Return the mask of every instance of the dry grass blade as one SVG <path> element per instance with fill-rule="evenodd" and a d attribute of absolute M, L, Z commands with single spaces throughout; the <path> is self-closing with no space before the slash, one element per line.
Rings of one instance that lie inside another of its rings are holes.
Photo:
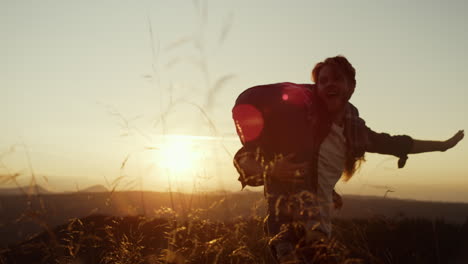
<path fill-rule="evenodd" d="M 209 80 L 209 75 L 208 66 L 206 60 L 203 58 L 195 57 L 191 56 L 193 57 L 188 57 L 185 59 L 188 63 L 193 65 L 196 69 L 199 69 L 204 76 L 205 81 L 208 86 Z"/>
<path fill-rule="evenodd" d="M 113 191 L 115 188 L 119 183 L 121 181 L 127 176 L 123 175 L 118 177 L 112 182 L 112 184 L 110 185 L 114 186 Z"/>
<path fill-rule="evenodd" d="M 396 192 L 393 190 L 390 189 L 386 190 L 386 191 L 383 197 L 386 198 L 388 194 L 389 193 Z"/>
<path fill-rule="evenodd" d="M 10 146 L 8 150 L 0 154 L 0 161 L 5 157 L 8 155 L 13 153 L 14 151 L 15 153 L 16 147 L 20 144 L 15 144 L 11 146 Z"/>
<path fill-rule="evenodd" d="M 140 129 L 134 125 L 133 126 L 133 122 L 137 121 L 138 119 L 142 118 L 142 115 L 137 115 L 131 118 L 127 118 L 124 116 L 112 106 L 101 104 L 105 107 L 110 115 L 117 118 L 119 122 L 119 125 L 123 131 L 124 132 L 119 135 L 122 136 L 126 136 L 130 135 L 133 131 L 144 137 L 146 139 L 150 141 L 151 141 L 151 137 L 145 133 Z"/>
<path fill-rule="evenodd" d="M 179 57 L 174 57 L 176 58 L 172 58 L 169 62 L 167 62 L 164 67 L 167 71 L 168 70 L 174 67 L 180 63 L 180 62 L 184 60 L 183 59 Z"/>
<path fill-rule="evenodd" d="M 128 154 L 124 159 L 121 164 L 120 170 L 123 170 L 127 163 L 130 157 L 130 154 Z"/>
<path fill-rule="evenodd" d="M 183 46 L 190 43 L 194 41 L 194 37 L 192 36 L 186 36 L 181 38 L 180 38 L 174 41 L 164 48 L 164 51 L 168 52 Z"/>
<path fill-rule="evenodd" d="M 146 150 L 157 150 L 160 148 L 156 147 L 145 147 Z"/>
<path fill-rule="evenodd" d="M 379 189 L 388 190 L 392 190 L 393 188 L 387 185 L 383 185 L 369 184 L 365 184 L 363 185 L 368 186 L 372 188 Z"/>
<path fill-rule="evenodd" d="M 206 112 L 202 107 L 195 103 L 189 102 L 185 102 L 186 104 L 194 106 L 195 108 L 199 110 L 199 111 L 205 119 L 208 124 L 209 128 L 212 130 L 214 135 L 216 136 L 219 134 L 217 130 L 216 126 L 212 120 Z"/>
<path fill-rule="evenodd" d="M 232 74 L 228 74 L 219 78 L 214 84 L 208 92 L 207 99 L 205 107 L 208 109 L 210 109 L 213 105 L 216 97 L 219 92 L 228 82 L 236 77 L 236 75 Z"/>
<path fill-rule="evenodd" d="M 147 19 L 148 24 L 148 28 L 150 35 L 150 44 L 152 55 L 152 60 L 153 78 L 156 77 L 157 71 L 156 67 L 156 63 L 158 60 L 160 48 L 160 44 L 158 40 L 157 44 L 158 43 L 156 50 L 155 47 L 155 45 L 153 29 L 151 20 L 148 14 Z"/>
<path fill-rule="evenodd" d="M 0 184 L 6 184 L 12 182 L 16 182 L 17 178 L 22 174 L 20 173 L 16 173 L 12 174 L 4 174 L 0 175 Z"/>
<path fill-rule="evenodd" d="M 202 0 L 201 14 L 201 25 L 202 27 L 207 23 L 208 19 L 208 1 L 206 0 Z"/>
<path fill-rule="evenodd" d="M 231 30 L 234 19 L 234 13 L 231 12 L 226 19 L 226 20 L 222 27 L 219 39 L 219 44 L 222 45 L 226 39 L 229 34 Z"/>
<path fill-rule="evenodd" d="M 197 12 L 199 12 L 200 8 L 200 0 L 192 0 L 192 2 Z"/>

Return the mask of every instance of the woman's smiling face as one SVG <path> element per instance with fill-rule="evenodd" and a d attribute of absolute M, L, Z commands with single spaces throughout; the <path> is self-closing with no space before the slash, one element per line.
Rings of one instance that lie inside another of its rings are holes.
<path fill-rule="evenodd" d="M 320 98 L 325 104 L 327 108 L 330 113 L 337 113 L 344 109 L 345 106 L 354 91 L 354 88 L 351 81 L 346 78 L 346 75 L 337 67 L 333 65 L 325 65 L 319 72 L 317 84 L 318 94 Z"/>

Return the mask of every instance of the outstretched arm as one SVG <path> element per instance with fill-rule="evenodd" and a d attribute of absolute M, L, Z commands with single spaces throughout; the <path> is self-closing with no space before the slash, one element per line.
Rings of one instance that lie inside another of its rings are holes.
<path fill-rule="evenodd" d="M 403 168 L 406 162 L 408 154 L 412 154 L 436 151 L 445 151 L 455 146 L 464 136 L 463 130 L 458 131 L 453 137 L 445 141 L 437 141 L 417 140 L 405 135 L 392 136 L 386 133 L 377 133 L 368 128 L 367 129 L 370 143 L 367 147 L 366 151 L 376 153 L 393 155 L 399 157 L 398 164 L 398 168 Z"/>
<path fill-rule="evenodd" d="M 451 148 L 452 148 L 460 141 L 464 138 L 464 132 L 463 130 L 459 130 L 456 134 L 449 139 L 444 141 L 437 141 L 419 140 L 413 139 L 413 144 L 409 154 L 413 154 L 426 152 L 439 151 L 445 151 Z"/>

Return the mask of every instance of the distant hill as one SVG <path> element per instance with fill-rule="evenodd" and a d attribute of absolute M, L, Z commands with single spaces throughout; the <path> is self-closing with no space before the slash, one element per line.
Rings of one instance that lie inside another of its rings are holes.
<path fill-rule="evenodd" d="M 94 185 L 92 186 L 91 186 L 82 190 L 80 190 L 77 192 L 84 193 L 92 193 L 107 192 L 109 191 L 105 186 L 101 185 Z"/>
<path fill-rule="evenodd" d="M 49 194 L 53 193 L 51 192 L 39 185 L 33 185 L 31 186 L 23 186 L 19 188 L 18 187 L 12 188 L 0 188 L 0 195 L 22 195 L 26 194 L 30 195 L 41 194 Z"/>
<path fill-rule="evenodd" d="M 421 218 L 433 220 L 443 219 L 448 222 L 460 224 L 468 221 L 468 203 L 444 202 L 437 202 L 399 199 L 370 196 L 344 195 L 343 198 L 344 204 L 343 208 L 334 214 L 336 218 L 367 218 L 375 216 L 383 216 L 395 218 L 402 218 L 406 217 L 413 218 Z"/>

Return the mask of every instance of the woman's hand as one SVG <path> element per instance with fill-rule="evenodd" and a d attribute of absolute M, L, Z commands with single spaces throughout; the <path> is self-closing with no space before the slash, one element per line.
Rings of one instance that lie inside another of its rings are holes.
<path fill-rule="evenodd" d="M 462 140 L 464 136 L 464 132 L 463 130 L 459 130 L 456 134 L 449 139 L 444 141 L 439 141 L 419 140 L 413 139 L 413 144 L 412 148 L 409 153 L 410 154 L 422 153 L 426 152 L 439 151 L 445 151 L 449 149 L 454 147 L 458 142 Z"/>
<path fill-rule="evenodd" d="M 464 138 L 464 130 L 459 130 L 456 134 L 449 139 L 443 142 L 443 147 L 442 151 L 445 151 L 449 149 L 454 147 L 460 141 Z"/>
<path fill-rule="evenodd" d="M 277 180 L 283 182 L 301 184 L 305 183 L 305 179 L 304 176 L 307 170 L 308 166 L 308 162 L 303 162 L 299 163 L 293 162 L 293 160 L 295 155 L 296 154 L 292 153 L 282 157 L 277 158 L 273 163 L 272 170 L 270 175 Z"/>

